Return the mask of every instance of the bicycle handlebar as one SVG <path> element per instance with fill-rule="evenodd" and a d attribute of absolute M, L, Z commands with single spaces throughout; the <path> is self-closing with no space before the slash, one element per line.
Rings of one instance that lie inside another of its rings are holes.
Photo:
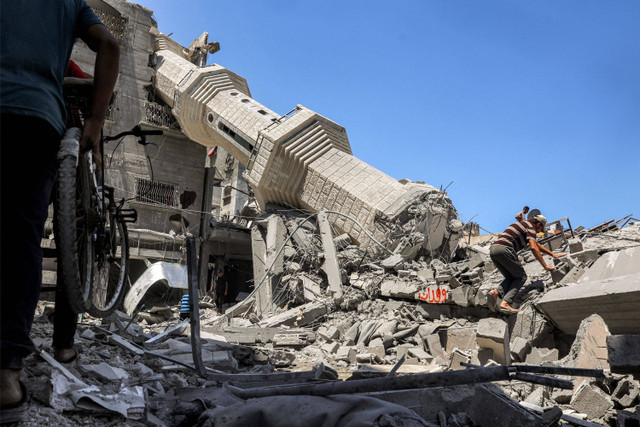
<path fill-rule="evenodd" d="M 146 144 L 145 136 L 150 135 L 162 135 L 164 130 L 144 130 L 139 126 L 141 125 L 137 125 L 129 131 L 122 132 L 114 136 L 103 136 L 103 141 L 105 142 L 118 139 L 129 135 L 133 136 L 140 137 L 142 142 L 140 143 Z"/>

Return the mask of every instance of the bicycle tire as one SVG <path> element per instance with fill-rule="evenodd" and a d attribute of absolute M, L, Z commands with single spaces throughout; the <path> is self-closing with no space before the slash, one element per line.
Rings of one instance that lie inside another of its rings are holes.
<path fill-rule="evenodd" d="M 87 310 L 90 315 L 101 318 L 111 315 L 120 305 L 124 297 L 128 271 L 129 251 L 127 227 L 125 222 L 107 210 L 105 224 L 109 225 L 105 230 L 105 235 L 102 242 L 98 242 L 95 249 L 93 268 L 93 281 L 89 303 Z"/>
<path fill-rule="evenodd" d="M 64 147 L 65 140 L 70 139 L 79 140 L 80 130 L 72 127 L 65 135 L 59 156 L 59 167 L 56 187 L 55 208 L 54 212 L 56 228 L 54 231 L 59 264 L 62 277 L 58 279 L 58 285 L 63 286 L 72 310 L 76 313 L 82 313 L 86 311 L 90 294 L 92 270 L 90 261 L 93 257 L 93 247 L 89 220 L 87 214 L 91 209 L 91 195 L 83 160 L 77 165 L 77 149 L 73 153 Z"/>

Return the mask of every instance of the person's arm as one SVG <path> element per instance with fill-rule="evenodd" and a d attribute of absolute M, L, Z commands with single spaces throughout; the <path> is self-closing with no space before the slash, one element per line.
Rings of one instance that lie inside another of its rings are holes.
<path fill-rule="evenodd" d="M 542 245 L 538 244 L 538 246 L 541 252 L 554 258 L 560 258 L 566 256 L 566 254 L 557 254 L 551 251 Z"/>
<path fill-rule="evenodd" d="M 95 62 L 94 83 L 92 98 L 89 115 L 85 120 L 80 143 L 81 152 L 93 151 L 96 164 L 101 171 L 101 158 L 99 153 L 101 132 L 106 113 L 119 73 L 119 61 L 120 49 L 117 41 L 105 26 L 101 24 L 95 24 L 88 28 L 87 32 L 80 38 L 89 46 L 91 50 L 97 53 Z"/>
<path fill-rule="evenodd" d="M 548 266 L 544 260 L 542 256 L 541 251 L 546 253 L 549 252 L 547 249 L 537 243 L 537 241 L 533 239 L 529 239 L 530 249 L 534 256 L 543 267 L 545 270 L 550 271 L 556 270 L 556 268 L 552 266 Z"/>

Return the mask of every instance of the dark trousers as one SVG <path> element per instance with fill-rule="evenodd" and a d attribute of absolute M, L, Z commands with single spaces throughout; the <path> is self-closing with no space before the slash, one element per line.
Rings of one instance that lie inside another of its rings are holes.
<path fill-rule="evenodd" d="M 507 303 L 512 304 L 515 296 L 526 281 L 527 277 L 524 269 L 518 260 L 517 254 L 513 248 L 499 245 L 492 245 L 490 248 L 490 257 L 496 267 L 505 278 L 497 288 L 499 294 Z"/>
<path fill-rule="evenodd" d="M 224 291 L 219 291 L 221 292 L 216 292 L 215 297 L 215 301 L 217 308 L 219 312 L 222 312 L 223 308 L 224 300 L 225 300 Z"/>
<path fill-rule="evenodd" d="M 0 369 L 22 369 L 22 359 L 33 351 L 33 344 L 29 338 L 42 281 L 42 251 L 40 246 L 52 190 L 57 170 L 57 153 L 61 137 L 49 123 L 41 119 L 19 115 L 3 114 L 0 118 L 0 234 L 1 246 L 0 283 Z M 69 329 L 69 325 L 60 325 L 64 317 L 57 316 L 56 323 L 58 331 Z M 74 328 L 77 316 L 73 320 Z"/>

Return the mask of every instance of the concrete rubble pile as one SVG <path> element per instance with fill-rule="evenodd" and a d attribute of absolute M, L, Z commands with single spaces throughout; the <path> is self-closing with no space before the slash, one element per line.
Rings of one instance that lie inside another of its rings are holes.
<path fill-rule="evenodd" d="M 458 243 L 455 259 L 447 263 L 424 252 L 405 251 L 400 244 L 392 251 L 372 251 L 355 246 L 347 235 L 332 237 L 333 253 L 322 238 L 322 215 L 310 218 L 291 213 L 273 212 L 255 220 L 253 235 L 278 230 L 283 232 L 274 242 L 266 235 L 265 262 L 255 279 L 262 282 L 251 295 L 218 315 L 209 297 L 200 298 L 201 356 L 207 371 L 204 377 L 195 373 L 188 321 L 179 322 L 177 305 L 146 306 L 132 317 L 120 312 L 101 322 L 86 316 L 76 338 L 79 357 L 71 366 L 58 365 L 48 354 L 51 304 L 41 302 L 34 329 L 35 341 L 47 363 L 27 363 L 36 410 L 31 413 L 30 424 L 45 423 L 107 425 L 120 418 L 127 425 L 221 425 L 242 425 L 242 420 L 261 420 L 268 425 L 293 425 L 287 413 L 301 422 L 329 416 L 354 417 L 353 407 L 365 408 L 358 419 L 377 425 L 501 426 L 514 425 L 639 425 L 640 389 L 640 224 L 629 224 L 625 228 L 585 234 L 569 241 L 567 257 L 557 259 L 557 270 L 548 275 L 527 251 L 520 254 L 529 278 L 519 297 L 519 312 L 509 315 L 495 311 L 489 293 L 502 279 L 488 257 L 488 244 Z M 559 368 L 602 370 L 604 375 L 530 375 L 521 372 L 557 373 Z M 374 388 L 334 396 L 333 387 L 360 387 L 361 383 Z M 392 386 L 392 381 L 426 381 L 431 385 Z M 332 281 L 332 265 L 338 267 L 340 293 Z M 309 391 L 305 387 L 322 387 L 330 391 Z M 298 395 L 279 395 L 297 387 Z M 437 375 L 461 375 L 434 380 Z"/>

